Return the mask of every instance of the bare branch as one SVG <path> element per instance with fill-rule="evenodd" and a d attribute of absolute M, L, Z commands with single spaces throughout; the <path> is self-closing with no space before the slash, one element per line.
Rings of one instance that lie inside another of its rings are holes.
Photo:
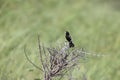
<path fill-rule="evenodd" d="M 44 73 L 45 71 L 46 73 L 45 68 L 42 58 L 42 52 L 40 43 L 39 36 L 38 34 L 38 41 L 39 53 L 40 59 L 42 66 Z"/>
<path fill-rule="evenodd" d="M 44 45 L 41 46 L 39 36 L 38 34 L 38 47 L 39 51 L 40 63 L 42 64 L 42 68 L 39 69 L 44 73 L 44 80 L 52 80 L 50 79 L 57 77 L 55 76 L 60 76 L 59 80 L 60 80 L 65 76 L 67 72 L 72 71 L 70 70 L 74 69 L 75 66 L 79 64 L 79 59 L 85 56 L 85 52 L 75 48 L 74 50 L 74 47 L 71 51 L 71 48 L 69 51 L 69 47 L 70 48 L 68 44 L 65 45 L 60 48 L 56 47 L 57 48 L 48 48 L 44 47 Z M 25 52 L 25 56 L 27 57 L 28 61 L 34 65 L 34 63 L 32 63 L 32 62 L 26 54 Z M 48 52 L 45 51 L 47 50 Z"/>

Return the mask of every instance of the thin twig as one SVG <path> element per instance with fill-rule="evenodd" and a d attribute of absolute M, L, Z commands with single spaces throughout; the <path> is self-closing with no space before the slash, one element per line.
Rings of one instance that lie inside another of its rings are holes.
<path fill-rule="evenodd" d="M 44 80 L 49 80 L 50 79 L 48 74 L 47 73 L 44 62 L 42 58 L 42 51 L 39 38 L 39 34 L 38 36 L 38 41 L 39 53 L 40 59 L 42 66 L 44 74 Z"/>
<path fill-rule="evenodd" d="M 46 54 L 45 48 L 43 44 L 43 52 L 45 56 L 45 63 L 44 65 L 46 66 L 48 73 L 50 71 L 48 67 L 49 64 L 45 64 L 47 63 L 48 63 L 48 56 Z"/>
<path fill-rule="evenodd" d="M 27 55 L 26 51 L 26 47 L 24 47 L 24 51 L 26 59 L 35 67 L 41 71 L 43 72 L 43 70 L 31 61 Z"/>
<path fill-rule="evenodd" d="M 42 52 L 40 44 L 39 35 L 38 36 L 38 41 L 39 53 L 40 59 L 43 69 L 43 71 L 45 71 L 45 67 L 42 59 L 42 54 L 41 50 Z"/>

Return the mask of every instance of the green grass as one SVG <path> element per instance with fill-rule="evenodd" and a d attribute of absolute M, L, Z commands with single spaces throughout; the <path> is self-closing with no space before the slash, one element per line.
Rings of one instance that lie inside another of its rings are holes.
<path fill-rule="evenodd" d="M 120 16 L 120 12 L 119 8 L 120 8 L 118 5 L 119 1 L 115 3 L 115 1 L 109 0 L 74 0 L 20 0 L 22 1 L 16 0 L 1 0 L 0 3 L 0 79 L 3 80 L 33 80 L 36 78 L 42 78 L 41 72 L 39 71 L 30 64 L 26 59 L 24 55 L 23 48 L 24 50 L 24 45 L 27 45 L 27 48 L 31 54 L 29 54 L 32 61 L 39 65 L 39 59 L 36 54 L 38 53 L 37 46 L 37 35 L 40 34 L 41 42 L 46 46 L 57 46 L 57 44 L 62 43 L 65 41 L 64 37 L 64 33 L 67 29 L 71 34 L 76 47 L 83 47 L 88 52 L 92 52 L 96 54 L 107 55 L 103 57 L 101 57 L 91 56 L 87 61 L 86 63 L 82 63 L 81 66 L 85 68 L 78 70 L 80 71 L 76 70 L 73 72 L 73 77 L 77 78 L 79 80 L 80 76 L 81 76 L 82 72 L 86 71 L 87 79 L 88 80 L 119 80 L 120 78 L 120 50 L 119 52 L 120 44 Z"/>

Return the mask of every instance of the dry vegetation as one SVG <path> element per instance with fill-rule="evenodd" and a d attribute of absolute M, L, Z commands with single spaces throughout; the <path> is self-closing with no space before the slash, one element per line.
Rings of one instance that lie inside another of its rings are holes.
<path fill-rule="evenodd" d="M 59 80 L 60 80 L 69 72 L 74 69 L 75 66 L 80 65 L 80 59 L 84 59 L 86 54 L 85 50 L 84 52 L 83 49 L 78 49 L 74 48 L 71 50 L 68 49 L 70 48 L 68 43 L 66 41 L 65 45 L 60 48 L 56 47 L 57 48 L 47 48 L 41 45 L 40 43 L 39 36 L 38 38 L 39 54 L 40 62 L 42 66 L 41 68 L 32 62 L 28 56 L 26 52 L 26 46 L 24 49 L 25 55 L 28 61 L 35 67 L 41 71 L 43 76 L 44 76 L 44 80 L 53 80 L 51 79 L 59 76 L 60 76 Z M 71 78 L 72 76 L 72 74 L 70 78 L 69 76 L 69 80 L 72 80 Z M 85 75 L 84 78 L 86 79 Z"/>

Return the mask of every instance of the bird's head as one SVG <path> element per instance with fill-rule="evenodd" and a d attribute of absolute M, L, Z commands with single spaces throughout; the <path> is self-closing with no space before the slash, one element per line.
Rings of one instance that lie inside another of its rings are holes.
<path fill-rule="evenodd" d="M 69 32 L 67 31 L 64 33 L 67 35 L 69 35 Z"/>

